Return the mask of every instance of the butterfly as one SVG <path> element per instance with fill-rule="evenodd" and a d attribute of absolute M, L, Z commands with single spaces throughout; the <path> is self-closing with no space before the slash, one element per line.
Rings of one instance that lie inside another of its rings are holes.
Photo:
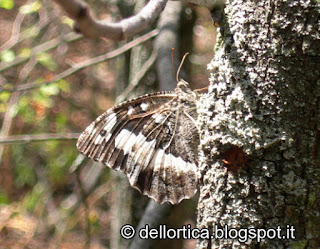
<path fill-rule="evenodd" d="M 181 200 L 191 198 L 196 193 L 199 178 L 198 167 L 198 156 L 199 132 L 196 123 L 197 116 L 196 105 L 199 96 L 197 92 L 190 89 L 186 81 L 180 79 L 174 91 L 151 93 L 122 103 L 106 111 L 90 124 L 80 136 L 77 142 L 77 149 L 86 156 L 115 170 L 125 173 L 129 180 L 130 185 L 159 203 L 169 202 L 177 205 Z"/>

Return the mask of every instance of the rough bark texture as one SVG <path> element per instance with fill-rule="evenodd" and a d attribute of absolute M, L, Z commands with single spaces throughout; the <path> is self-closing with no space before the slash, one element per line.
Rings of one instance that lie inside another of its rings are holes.
<path fill-rule="evenodd" d="M 320 187 L 319 182 L 320 172 L 320 98 L 320 5 L 319 1 L 297 0 L 252 1 L 236 0 L 227 2 L 224 21 L 221 25 L 221 38 L 215 58 L 209 66 L 213 73 L 208 93 L 199 104 L 201 135 L 201 169 L 203 177 L 198 210 L 198 228 L 208 228 L 215 233 L 215 227 L 224 228 L 226 224 L 229 228 L 282 228 L 283 236 L 287 224 L 294 226 L 296 240 L 264 239 L 258 244 L 256 239 L 241 242 L 237 239 L 198 239 L 198 248 L 320 248 L 320 219 L 319 215 L 320 205 Z"/>

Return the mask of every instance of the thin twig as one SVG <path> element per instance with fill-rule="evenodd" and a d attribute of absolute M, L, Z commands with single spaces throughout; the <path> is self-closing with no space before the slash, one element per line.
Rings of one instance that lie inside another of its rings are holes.
<path fill-rule="evenodd" d="M 1 51 L 9 49 L 14 46 L 18 43 L 24 40 L 33 36 L 34 36 L 34 34 L 40 33 L 40 29 L 41 31 L 47 24 L 51 23 L 53 19 L 55 19 L 60 12 L 60 11 L 53 10 L 53 15 L 49 17 L 47 17 L 41 18 L 41 11 L 42 9 L 39 10 L 40 18 L 39 22 L 35 24 L 32 28 L 21 32 L 20 33 L 17 38 L 18 38 L 16 41 L 16 39 L 12 37 L 0 47 L 0 51 Z M 81 37 L 82 37 L 82 35 L 78 36 Z"/>
<path fill-rule="evenodd" d="M 78 138 L 80 134 L 81 133 L 73 133 L 57 134 L 53 133 L 55 134 L 37 134 L 19 135 L 9 136 L 5 138 L 0 137 L 0 144 L 5 144 L 22 143 L 26 143 L 39 141 L 58 140 L 74 140 Z"/>
<path fill-rule="evenodd" d="M 88 249 L 90 248 L 91 240 L 91 226 L 89 214 L 90 209 L 89 206 L 88 201 L 87 199 L 88 195 L 83 186 L 81 179 L 81 170 L 79 169 L 77 170 L 76 171 L 76 179 L 78 186 L 80 190 L 80 194 L 82 202 L 84 206 L 85 216 L 85 225 L 86 237 L 85 248 Z"/>
<path fill-rule="evenodd" d="M 24 14 L 20 12 L 19 11 L 16 17 L 12 26 L 12 31 L 10 39 L 6 42 L 0 47 L 0 51 L 6 50 L 7 49 L 13 46 L 11 45 L 14 44 L 18 41 L 20 33 L 21 24 L 25 16 L 25 14 Z"/>
<path fill-rule="evenodd" d="M 9 135 L 12 124 L 12 123 L 14 116 L 14 111 L 21 95 L 21 92 L 14 92 L 10 97 L 7 110 L 4 116 L 4 118 L 0 132 L 0 138 L 3 138 L 3 141 Z M 18 82 L 21 82 L 26 79 L 26 78 L 30 72 L 31 72 L 37 61 L 35 58 L 31 58 L 25 65 L 21 70 L 19 75 L 18 78 Z M 5 146 L 0 146 L 0 163 L 2 160 L 3 153 L 5 149 Z M 1 145 L 1 140 L 0 143 Z"/>
<path fill-rule="evenodd" d="M 6 112 L 5 112 L 1 128 L 0 133 L 0 145 L 1 143 L 1 139 L 2 137 L 6 138 L 8 135 L 9 134 L 15 110 L 15 106 L 19 98 L 20 94 L 19 92 L 16 92 L 11 95 L 9 100 L 8 103 L 8 107 Z M 5 149 L 5 147 L 4 146 L 0 146 L 0 165 L 1 165 L 3 153 Z"/>
<path fill-rule="evenodd" d="M 53 193 L 54 191 L 52 186 L 46 175 L 45 170 L 45 168 L 40 166 L 42 164 L 34 164 L 35 170 L 38 180 L 37 184 L 41 184 L 45 189 L 44 193 L 43 194 L 43 202 L 45 203 L 48 214 L 48 219 L 51 224 L 55 227 L 57 234 L 58 232 L 59 235 L 60 231 L 64 230 L 66 224 L 63 222 L 63 218 L 60 213 L 58 207 L 53 199 Z"/>
<path fill-rule="evenodd" d="M 36 83 L 30 83 L 18 86 L 16 88 L 8 89 L 2 89 L 2 91 L 10 91 L 8 92 L 17 91 L 23 91 L 32 89 L 55 82 L 68 76 L 82 69 L 96 64 L 115 57 L 146 41 L 155 36 L 158 34 L 158 30 L 154 30 L 136 39 L 113 51 L 82 62 L 76 64 L 72 67 L 57 75 L 50 81 L 43 81 Z"/>
<path fill-rule="evenodd" d="M 84 3 L 78 0 L 53 0 L 61 6 L 64 10 L 76 23 L 76 29 L 81 32 L 87 37 L 93 38 L 102 37 L 114 40 L 120 40 L 131 37 L 146 29 L 151 26 L 152 22 L 158 17 L 165 7 L 168 0 L 150 0 L 147 4 L 138 14 L 123 20 L 117 23 L 110 23 L 103 21 L 96 20 L 90 13 L 88 6 Z"/>
<path fill-rule="evenodd" d="M 12 67 L 16 66 L 28 60 L 32 57 L 39 53 L 47 51 L 57 47 L 61 44 L 67 42 L 72 42 L 82 37 L 81 35 L 72 32 L 60 38 L 61 37 L 59 37 L 43 43 L 39 45 L 32 49 L 32 51 L 29 56 L 23 57 L 17 57 L 16 59 L 9 63 L 4 62 L 0 63 L 0 72 Z"/>

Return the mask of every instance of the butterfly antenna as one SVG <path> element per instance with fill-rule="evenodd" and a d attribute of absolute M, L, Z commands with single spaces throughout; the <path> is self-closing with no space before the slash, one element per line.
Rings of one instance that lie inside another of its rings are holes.
<path fill-rule="evenodd" d="M 188 52 L 186 53 L 185 54 L 183 57 L 178 69 L 176 75 L 176 81 L 179 82 L 179 74 L 182 66 L 186 58 L 189 53 Z"/>
<path fill-rule="evenodd" d="M 175 75 L 175 69 L 174 60 L 173 56 L 174 48 L 171 48 L 171 55 L 172 65 L 173 75 Z"/>
<path fill-rule="evenodd" d="M 208 89 L 209 86 L 208 86 L 198 89 L 193 90 L 196 92 L 200 92 Z"/>

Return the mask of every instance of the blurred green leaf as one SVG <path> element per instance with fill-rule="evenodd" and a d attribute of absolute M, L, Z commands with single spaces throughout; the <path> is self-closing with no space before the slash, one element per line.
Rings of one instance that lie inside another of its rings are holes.
<path fill-rule="evenodd" d="M 11 93 L 7 92 L 0 92 L 0 113 L 6 112 L 7 110 L 7 102 L 9 99 L 11 95 Z"/>
<path fill-rule="evenodd" d="M 13 87 L 12 83 L 7 83 L 2 86 L 4 90 L 5 89 L 11 89 Z"/>
<path fill-rule="evenodd" d="M 0 102 L 7 102 L 9 99 L 11 95 L 11 93 L 9 92 L 0 92 Z"/>
<path fill-rule="evenodd" d="M 42 5 L 40 1 L 34 1 L 33 3 L 24 5 L 20 7 L 20 12 L 23 14 L 29 14 L 35 12 L 36 12 L 40 9 Z"/>
<path fill-rule="evenodd" d="M 21 120 L 27 123 L 34 123 L 35 119 L 35 112 L 34 108 L 30 105 L 31 97 L 30 95 L 23 95 L 25 96 L 21 96 L 19 100 L 17 109 L 18 109 L 19 118 L 23 119 Z"/>
<path fill-rule="evenodd" d="M 5 62 L 11 62 L 15 59 L 15 55 L 14 51 L 10 50 L 6 50 L 2 52 L 1 55 L 1 60 Z"/>
<path fill-rule="evenodd" d="M 32 100 L 36 103 L 43 106 L 48 108 L 53 107 L 54 103 L 54 101 L 49 97 L 41 92 L 42 91 L 38 91 L 32 95 Z"/>
<path fill-rule="evenodd" d="M 70 92 L 71 88 L 69 82 L 65 81 L 67 80 L 61 79 L 56 82 L 58 87 L 63 91 L 66 92 Z"/>
<path fill-rule="evenodd" d="M 68 119 L 67 116 L 61 113 L 58 113 L 56 117 L 56 121 L 55 119 L 56 123 L 57 129 L 60 131 L 64 129 L 66 125 Z"/>
<path fill-rule="evenodd" d="M 53 95 L 57 95 L 59 92 L 60 91 L 58 87 L 54 82 L 53 84 L 43 85 L 40 87 L 39 91 L 44 95 L 48 96 Z"/>
<path fill-rule="evenodd" d="M 7 104 L 3 103 L 0 103 L 0 113 L 3 113 L 7 111 Z"/>
<path fill-rule="evenodd" d="M 36 177 L 35 173 L 34 168 L 29 165 L 26 164 L 22 162 L 15 167 L 15 176 L 16 174 L 15 181 L 16 185 L 20 187 L 29 186 L 31 186 L 36 183 Z"/>
<path fill-rule="evenodd" d="M 31 211 L 35 210 L 38 205 L 41 204 L 42 197 L 45 190 L 44 186 L 40 183 L 39 183 L 35 185 L 32 191 L 32 192 L 27 193 L 27 194 L 24 199 L 24 206 L 25 206 L 27 210 Z"/>
<path fill-rule="evenodd" d="M 30 48 L 25 48 L 21 49 L 21 51 L 19 52 L 19 56 L 23 58 L 26 58 L 30 56 L 32 51 Z"/>
<path fill-rule="evenodd" d="M 11 10 L 14 6 L 15 4 L 13 0 L 0 0 L 0 8 L 5 8 L 3 9 Z"/>
<path fill-rule="evenodd" d="M 61 22 L 69 26 L 69 27 L 73 27 L 74 23 L 74 21 L 70 18 L 66 16 L 64 16 L 60 19 L 62 19 Z"/>
<path fill-rule="evenodd" d="M 38 30 L 40 29 L 34 26 L 30 27 L 29 27 L 25 29 L 25 31 L 28 35 L 28 36 L 32 37 L 36 37 L 39 33 L 40 30 Z"/>
<path fill-rule="evenodd" d="M 0 192 L 0 205 L 3 204 L 8 204 L 9 203 L 9 199 L 7 195 L 5 195 L 7 194 L 1 191 Z"/>
<path fill-rule="evenodd" d="M 53 71 L 56 69 L 57 65 L 53 59 L 53 58 L 50 54 L 43 52 L 44 53 L 39 53 L 37 56 L 37 58 L 40 64 L 47 68 L 48 70 Z"/>
<path fill-rule="evenodd" d="M 19 108 L 22 108 L 29 105 L 30 103 L 30 96 L 26 95 L 22 95 L 24 96 L 21 96 L 18 103 L 19 103 Z"/>

